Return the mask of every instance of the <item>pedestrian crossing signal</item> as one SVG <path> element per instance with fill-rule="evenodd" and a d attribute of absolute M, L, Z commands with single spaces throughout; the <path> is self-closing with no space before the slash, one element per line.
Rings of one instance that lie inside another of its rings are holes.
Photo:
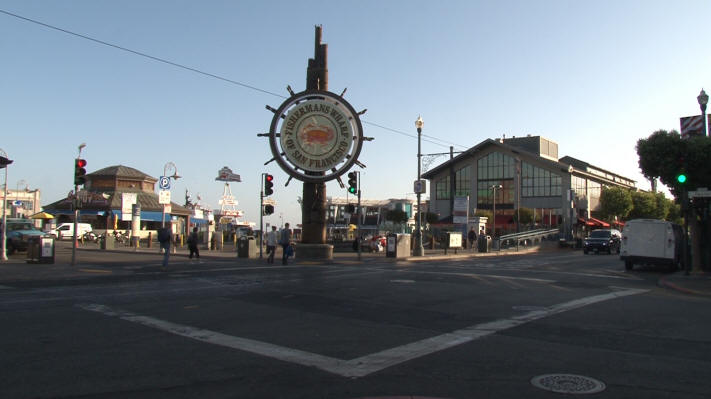
<path fill-rule="evenodd" d="M 274 206 L 270 204 L 266 204 L 265 206 L 264 204 L 264 215 L 270 215 L 274 213 Z"/>

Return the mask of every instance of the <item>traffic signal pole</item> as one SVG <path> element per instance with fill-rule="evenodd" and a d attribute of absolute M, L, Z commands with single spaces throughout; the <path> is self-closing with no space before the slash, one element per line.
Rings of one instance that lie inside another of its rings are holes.
<path fill-rule="evenodd" d="M 263 201 L 264 197 L 264 184 L 266 177 L 266 173 L 262 173 L 260 193 L 260 231 L 259 252 L 259 256 L 261 260 L 263 257 L 263 247 L 264 227 L 263 223 L 264 207 Z"/>

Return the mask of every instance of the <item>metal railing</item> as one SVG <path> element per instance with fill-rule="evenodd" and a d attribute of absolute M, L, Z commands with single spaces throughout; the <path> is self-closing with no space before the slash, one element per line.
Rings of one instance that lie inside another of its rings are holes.
<path fill-rule="evenodd" d="M 539 246 L 544 242 L 556 242 L 561 230 L 557 229 L 537 229 L 528 231 L 503 235 L 497 238 L 494 243 L 494 248 L 505 249 L 516 248 L 517 250 L 522 247 L 525 248 L 529 248 Z"/>

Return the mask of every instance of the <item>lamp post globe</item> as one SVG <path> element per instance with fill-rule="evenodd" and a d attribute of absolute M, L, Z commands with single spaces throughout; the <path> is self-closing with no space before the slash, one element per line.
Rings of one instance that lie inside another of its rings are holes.
<path fill-rule="evenodd" d="M 422 240 L 422 223 L 421 200 L 421 192 L 417 191 L 417 215 L 416 224 L 415 245 L 413 249 L 413 256 L 424 256 L 424 250 Z M 418 133 L 418 142 L 417 165 L 417 181 L 420 182 L 421 178 L 421 134 L 424 123 L 420 115 L 414 123 Z"/>

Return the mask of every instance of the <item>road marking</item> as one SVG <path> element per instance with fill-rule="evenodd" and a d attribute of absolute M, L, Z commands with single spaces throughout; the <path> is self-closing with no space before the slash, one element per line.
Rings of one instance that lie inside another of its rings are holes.
<path fill-rule="evenodd" d="M 90 273 L 109 274 L 114 273 L 110 270 L 94 269 L 87 269 L 83 268 L 81 269 L 77 269 L 80 271 Z"/>
<path fill-rule="evenodd" d="M 180 324 L 145 316 L 99 304 L 76 304 L 79 308 L 136 323 L 170 333 L 203 342 L 248 352 L 296 364 L 315 367 L 324 371 L 346 377 L 357 378 L 421 357 L 479 339 L 530 322 L 557 314 L 613 299 L 644 293 L 650 291 L 642 289 L 629 289 L 610 287 L 613 291 L 608 293 L 586 297 L 527 312 L 521 315 L 479 324 L 389 349 L 350 360 L 344 360 L 245 338 L 232 336 L 209 330 Z"/>

